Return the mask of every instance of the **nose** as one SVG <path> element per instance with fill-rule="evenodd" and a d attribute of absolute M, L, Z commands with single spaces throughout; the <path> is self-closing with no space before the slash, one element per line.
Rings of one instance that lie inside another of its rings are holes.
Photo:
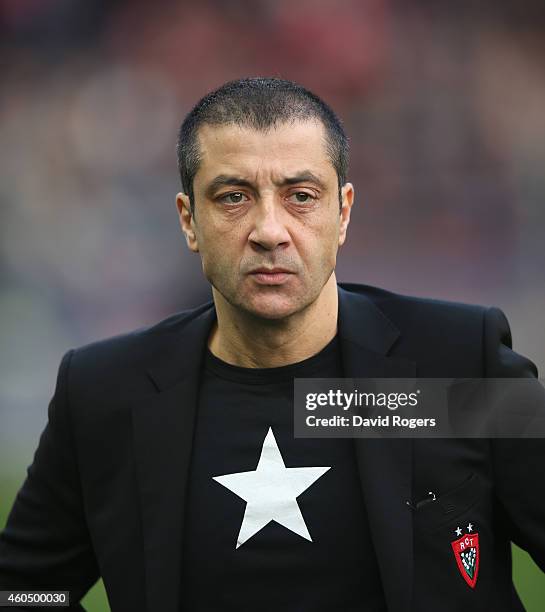
<path fill-rule="evenodd" d="M 253 245 L 268 250 L 273 250 L 280 246 L 286 246 L 290 241 L 290 235 L 283 220 L 283 214 L 271 199 L 261 202 L 255 206 L 255 217 L 253 227 L 248 238 Z"/>

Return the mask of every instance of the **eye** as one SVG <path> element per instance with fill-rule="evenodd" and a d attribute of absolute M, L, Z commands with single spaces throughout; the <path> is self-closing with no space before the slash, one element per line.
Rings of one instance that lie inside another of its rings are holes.
<path fill-rule="evenodd" d="M 296 192 L 290 195 L 290 201 L 301 204 L 307 204 L 312 202 L 316 198 L 309 193 L 305 192 Z"/>
<path fill-rule="evenodd" d="M 235 204 L 239 204 L 245 201 L 245 194 L 241 192 L 232 192 L 219 196 L 218 200 L 223 203 L 228 204 L 234 205 Z"/>

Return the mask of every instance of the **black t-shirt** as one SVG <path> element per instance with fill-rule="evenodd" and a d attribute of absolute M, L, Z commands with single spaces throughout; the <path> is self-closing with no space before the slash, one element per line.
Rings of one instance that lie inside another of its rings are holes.
<path fill-rule="evenodd" d="M 182 590 L 183 611 L 188 612 L 216 611 L 351 612 L 378 612 L 386 609 L 356 466 L 353 439 L 295 439 L 293 433 L 293 378 L 342 377 L 342 369 L 339 345 L 336 338 L 317 355 L 298 363 L 282 367 L 262 369 L 241 368 L 225 363 L 208 352 L 202 374 L 184 528 Z"/>

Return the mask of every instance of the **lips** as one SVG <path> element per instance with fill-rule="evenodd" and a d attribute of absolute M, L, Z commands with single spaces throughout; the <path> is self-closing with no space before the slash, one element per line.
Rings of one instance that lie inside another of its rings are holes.
<path fill-rule="evenodd" d="M 293 273 L 286 269 L 277 267 L 273 268 L 266 268 L 262 267 L 251 271 L 249 274 L 258 284 L 267 285 L 279 285 L 285 283 Z"/>
<path fill-rule="evenodd" d="M 288 273 L 292 273 L 288 270 L 280 267 L 276 267 L 272 268 L 261 267 L 251 271 L 250 273 L 253 274 L 257 273 L 262 274 L 267 274 Z"/>

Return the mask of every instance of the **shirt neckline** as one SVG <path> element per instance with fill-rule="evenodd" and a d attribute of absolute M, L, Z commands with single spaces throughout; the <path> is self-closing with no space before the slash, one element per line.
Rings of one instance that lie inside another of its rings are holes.
<path fill-rule="evenodd" d="M 301 378 L 310 377 L 319 369 L 327 369 L 328 365 L 334 364 L 338 354 L 339 342 L 337 334 L 327 345 L 314 355 L 301 361 L 281 366 L 269 368 L 248 368 L 230 364 L 217 357 L 207 347 L 204 367 L 206 371 L 210 372 L 224 379 L 249 384 L 256 384 L 275 383 L 285 381 L 292 382 L 294 378 Z"/>

